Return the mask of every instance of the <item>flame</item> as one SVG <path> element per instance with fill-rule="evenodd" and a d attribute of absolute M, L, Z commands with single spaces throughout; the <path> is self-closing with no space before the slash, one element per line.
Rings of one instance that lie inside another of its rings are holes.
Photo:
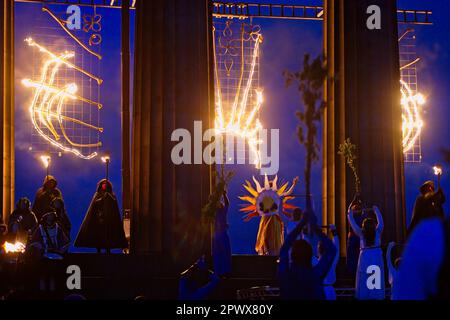
<path fill-rule="evenodd" d="M 48 168 L 50 164 L 51 158 L 50 156 L 44 155 L 40 157 L 41 160 L 44 165 L 45 168 Z"/>
<path fill-rule="evenodd" d="M 5 242 L 3 245 L 3 247 L 6 253 L 24 253 L 25 251 L 25 246 L 23 243 L 19 242 L 14 243 Z"/>
<path fill-rule="evenodd" d="M 442 167 L 438 166 L 434 166 L 433 168 L 435 176 L 436 175 L 442 175 L 443 172 Z"/>
<path fill-rule="evenodd" d="M 101 157 L 102 162 L 105 163 L 109 163 L 110 161 L 110 157 L 108 156 L 105 156 Z"/>

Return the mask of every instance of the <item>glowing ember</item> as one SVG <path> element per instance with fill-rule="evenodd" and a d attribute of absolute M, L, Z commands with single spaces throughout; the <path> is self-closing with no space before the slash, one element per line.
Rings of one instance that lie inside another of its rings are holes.
<path fill-rule="evenodd" d="M 24 253 L 25 251 L 25 246 L 23 243 L 19 242 L 14 243 L 14 244 L 7 242 L 6 241 L 3 245 L 3 247 L 6 253 Z"/>

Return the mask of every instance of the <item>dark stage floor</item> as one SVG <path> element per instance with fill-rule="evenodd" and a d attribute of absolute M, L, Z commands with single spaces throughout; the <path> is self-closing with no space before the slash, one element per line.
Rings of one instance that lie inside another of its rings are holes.
<path fill-rule="evenodd" d="M 70 294 L 81 294 L 88 299 L 122 299 L 131 300 L 137 296 L 142 295 L 151 299 L 176 299 L 178 290 L 178 275 L 180 270 L 175 269 L 172 262 L 158 255 L 90 254 L 68 254 L 63 261 L 52 261 L 48 264 L 25 269 L 23 267 L 15 268 L 14 264 L 3 263 L 2 273 L 6 278 L 12 289 L 11 298 L 22 298 L 61 299 Z M 236 299 L 238 290 L 261 286 L 277 287 L 276 274 L 276 257 L 249 255 L 233 255 L 233 272 L 230 278 L 223 281 L 215 292 L 213 299 Z M 32 276 L 38 276 L 38 270 L 51 270 L 52 274 L 57 274 L 55 291 L 37 291 L 38 281 Z M 70 265 L 78 265 L 81 270 L 81 290 L 68 290 L 66 286 L 67 275 L 66 270 Z M 340 276 L 337 286 L 343 288 L 352 287 L 351 282 Z M 26 274 L 35 280 L 27 281 L 34 284 L 31 286 L 23 287 L 22 283 Z M 341 273 L 338 267 L 338 276 Z"/>

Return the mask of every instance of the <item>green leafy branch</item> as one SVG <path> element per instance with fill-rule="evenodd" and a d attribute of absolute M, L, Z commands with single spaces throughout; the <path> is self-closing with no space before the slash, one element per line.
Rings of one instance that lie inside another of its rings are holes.
<path fill-rule="evenodd" d="M 339 145 L 339 149 L 338 154 L 344 157 L 348 166 L 349 166 L 353 173 L 355 181 L 355 188 L 358 194 L 361 190 L 361 185 L 360 180 L 357 169 L 355 163 L 357 159 L 356 152 L 357 154 L 357 148 L 355 144 L 351 143 L 350 138 L 347 138 L 343 143 Z"/>
<path fill-rule="evenodd" d="M 202 214 L 204 217 L 214 219 L 217 211 L 220 206 L 222 197 L 227 188 L 228 185 L 235 173 L 231 171 L 225 173 L 224 169 L 224 165 L 222 163 L 221 167 L 221 171 L 217 173 L 217 183 L 213 189 L 210 195 L 207 203 L 203 206 L 202 210 Z"/>

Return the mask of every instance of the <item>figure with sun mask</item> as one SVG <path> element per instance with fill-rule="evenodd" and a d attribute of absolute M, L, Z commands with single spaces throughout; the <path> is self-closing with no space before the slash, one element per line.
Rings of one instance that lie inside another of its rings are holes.
<path fill-rule="evenodd" d="M 276 176 L 271 182 L 266 175 L 263 188 L 258 180 L 253 177 L 255 188 L 247 181 L 244 186 L 250 195 L 239 198 L 252 204 L 241 209 L 242 212 L 248 212 L 243 221 L 248 221 L 255 217 L 261 216 L 255 248 L 258 255 L 270 255 L 274 256 L 278 255 L 284 240 L 284 223 L 281 217 L 281 213 L 292 220 L 292 213 L 289 211 L 298 207 L 287 203 L 288 201 L 293 199 L 291 195 L 298 181 L 296 177 L 288 190 L 289 182 L 285 182 L 279 189 L 277 185 L 278 177 Z"/>

